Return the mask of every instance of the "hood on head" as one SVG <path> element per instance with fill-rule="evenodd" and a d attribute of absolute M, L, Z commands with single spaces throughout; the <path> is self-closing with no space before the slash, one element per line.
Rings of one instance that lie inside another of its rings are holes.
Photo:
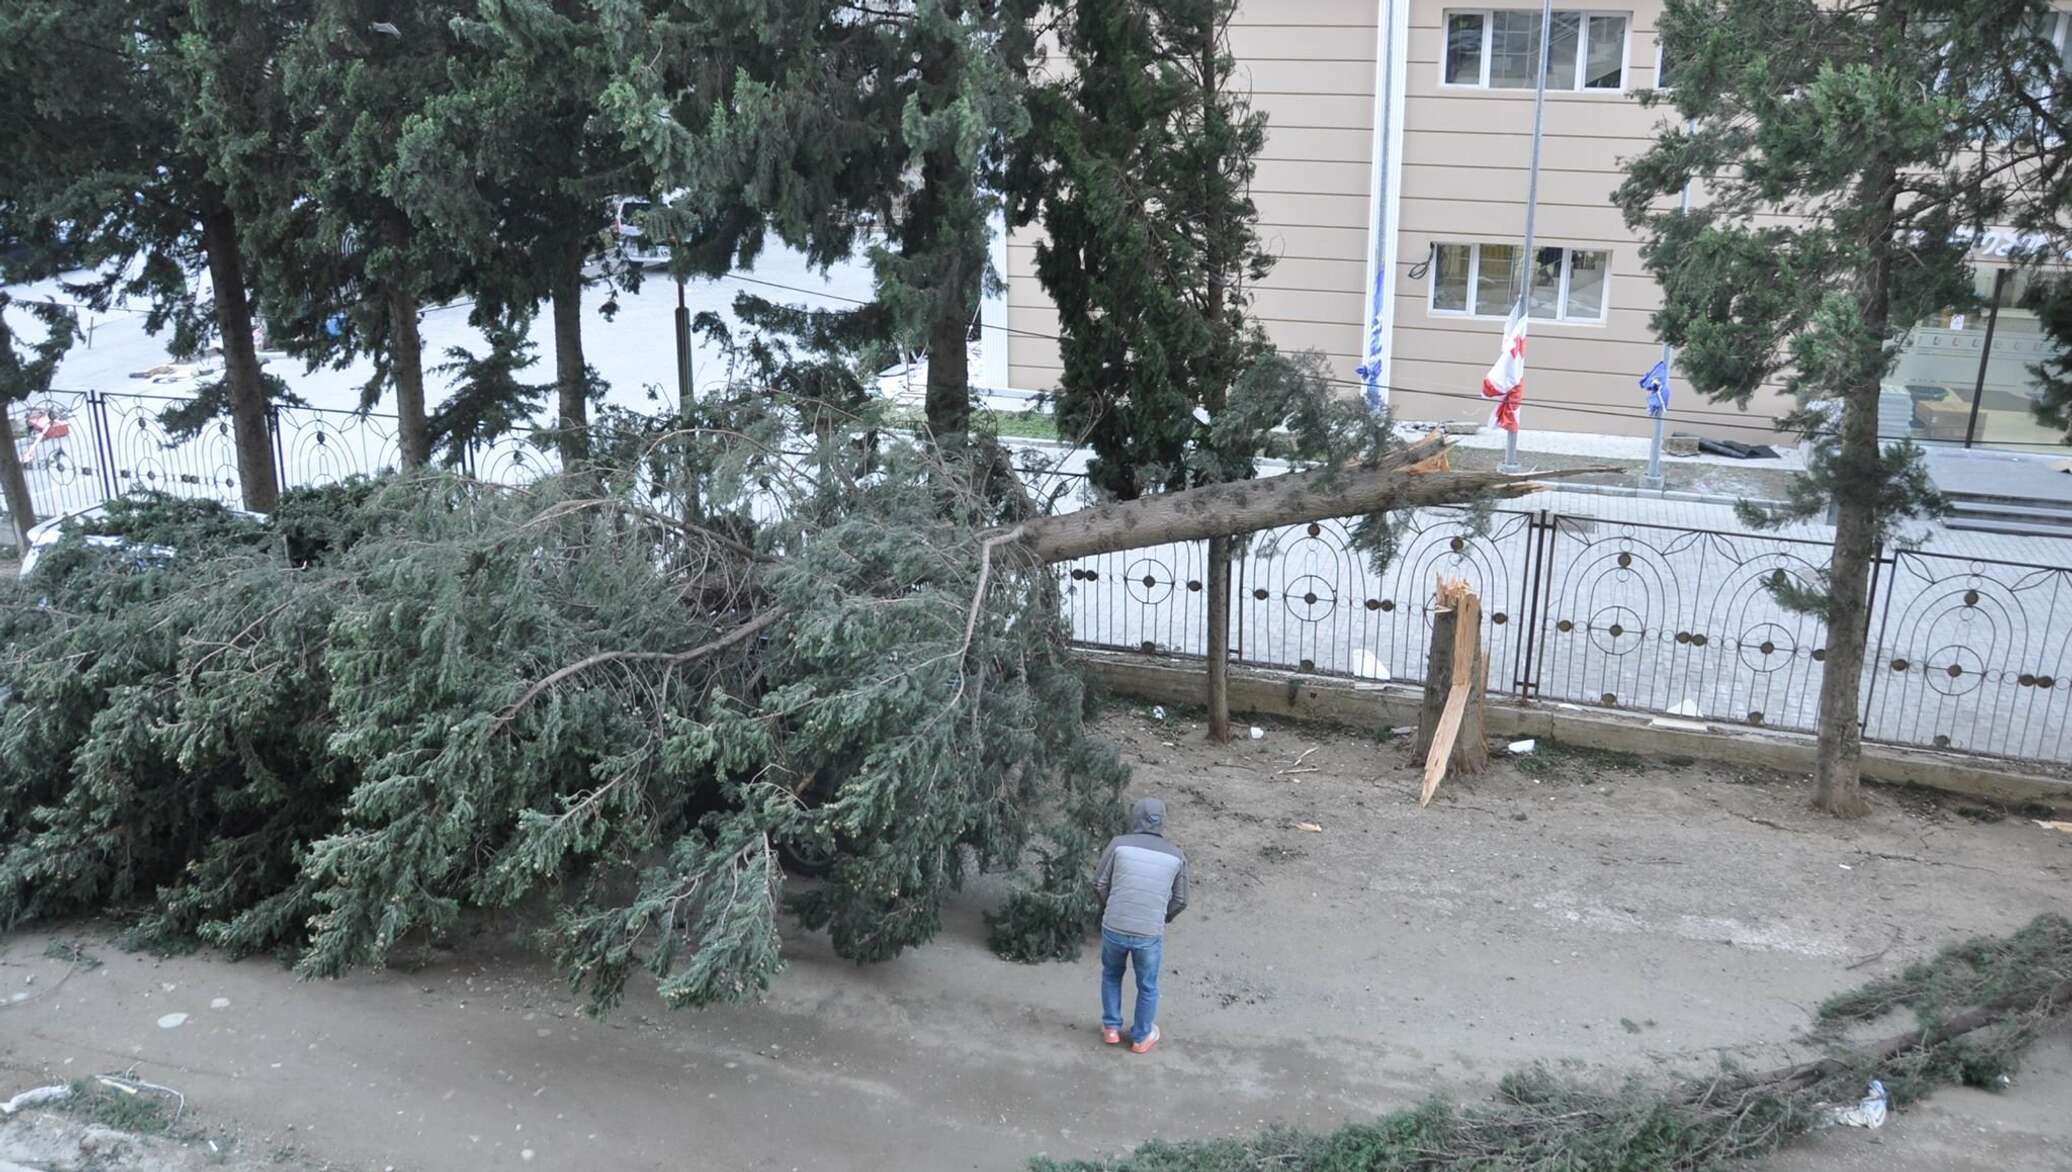
<path fill-rule="evenodd" d="M 1132 811 L 1129 830 L 1130 833 L 1146 833 L 1162 835 L 1165 818 L 1166 806 L 1162 799 L 1155 798 L 1144 798 L 1135 803 Z"/>

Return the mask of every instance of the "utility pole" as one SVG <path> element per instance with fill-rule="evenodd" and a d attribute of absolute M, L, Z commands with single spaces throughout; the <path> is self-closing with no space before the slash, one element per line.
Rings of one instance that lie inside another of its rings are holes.
<path fill-rule="evenodd" d="M 1525 330 L 1529 336 L 1531 315 L 1530 296 L 1536 261 L 1534 238 L 1536 203 L 1544 125 L 1544 108 L 1550 57 L 1552 0 L 1543 0 L 1539 40 L 1533 129 L 1523 243 L 1521 304 L 1524 309 Z M 1520 471 L 1517 456 L 1517 431 L 1506 432 L 1504 459 L 1498 470 L 1509 474 Z"/>
<path fill-rule="evenodd" d="M 1668 389 L 1673 372 L 1674 347 L 1665 340 L 1662 345 L 1663 391 L 1663 410 L 1652 413 L 1652 435 L 1648 465 L 1641 482 L 1641 488 L 1651 491 L 1659 491 L 1666 487 L 1661 465 L 1663 449 Z M 1687 179 L 1680 193 L 1679 213 L 1687 213 L 1690 200 L 1690 183 Z M 1695 122 L 1687 122 L 1686 133 L 1691 133 L 1695 128 Z"/>

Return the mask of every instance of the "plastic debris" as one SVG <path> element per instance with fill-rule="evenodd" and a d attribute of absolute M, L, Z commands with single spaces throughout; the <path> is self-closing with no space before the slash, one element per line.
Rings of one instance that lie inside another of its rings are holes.
<path fill-rule="evenodd" d="M 1527 755 L 1535 752 L 1536 744 L 1536 739 L 1524 739 L 1518 741 L 1510 742 L 1507 747 L 1507 751 L 1514 755 Z"/>
<path fill-rule="evenodd" d="M 188 1019 L 189 1015 L 185 1013 L 170 1013 L 160 1017 L 157 1021 L 158 1027 L 162 1029 L 172 1029 L 183 1025 Z"/>
<path fill-rule="evenodd" d="M 1319 824 L 1311 822 L 1303 822 L 1299 821 L 1292 824 L 1294 829 L 1301 831 L 1313 833 L 1322 833 L 1323 829 Z"/>
<path fill-rule="evenodd" d="M 1250 739 L 1257 740 L 1263 739 L 1265 734 L 1263 729 L 1257 726 L 1251 726 L 1249 731 Z"/>
<path fill-rule="evenodd" d="M 176 1126 L 184 1113 L 185 1101 L 184 1093 L 174 1088 L 146 1081 L 134 1076 L 137 1068 L 134 1064 L 119 1074 L 102 1074 L 96 1076 L 96 1081 L 109 1088 L 133 1096 L 148 1092 L 168 1097 L 175 1101 L 176 1108 L 169 1126 Z"/>
<path fill-rule="evenodd" d="M 71 1093 L 70 1086 L 59 1084 L 30 1089 L 21 1092 L 5 1102 L 0 1102 L 0 1115 L 11 1116 L 23 1109 L 43 1103 L 61 1101 L 69 1097 Z"/>
<path fill-rule="evenodd" d="M 1392 677 L 1387 666 L 1368 650 L 1361 648 L 1354 651 L 1354 674 L 1359 677 L 1387 683 Z"/>
<path fill-rule="evenodd" d="M 2041 828 L 2053 830 L 2065 833 L 2072 833 L 2072 821 L 2036 820 L 2032 820 Z"/>
<path fill-rule="evenodd" d="M 1154 706 L 1151 712 L 1153 719 L 1160 721 L 1166 720 L 1167 716 L 1166 710 L 1161 706 Z"/>
<path fill-rule="evenodd" d="M 1699 707 L 1694 699 L 1686 698 L 1677 704 L 1667 709 L 1668 715 L 1683 717 L 1696 717 L 1700 715 Z"/>
<path fill-rule="evenodd" d="M 1871 1128 L 1882 1127 L 1888 1116 L 1888 1098 L 1886 1089 L 1880 1080 L 1874 1079 L 1870 1081 L 1867 1096 L 1854 1106 L 1829 1108 L 1828 1115 L 1830 1123 L 1838 1125 Z"/>

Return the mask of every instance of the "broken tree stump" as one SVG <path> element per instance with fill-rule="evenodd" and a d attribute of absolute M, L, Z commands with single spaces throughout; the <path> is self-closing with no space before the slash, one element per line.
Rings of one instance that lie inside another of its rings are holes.
<path fill-rule="evenodd" d="M 1480 601 L 1464 581 L 1440 578 L 1435 586 L 1432 632 L 1423 705 L 1413 755 L 1422 757 L 1425 764 L 1419 805 L 1426 806 L 1446 774 L 1476 775 L 1488 767 L 1488 752 L 1484 713 L 1486 658 L 1481 645 Z"/>

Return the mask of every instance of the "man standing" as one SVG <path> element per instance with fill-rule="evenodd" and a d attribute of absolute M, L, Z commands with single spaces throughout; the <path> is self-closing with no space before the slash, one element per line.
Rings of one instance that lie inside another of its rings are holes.
<path fill-rule="evenodd" d="M 1164 838 L 1165 803 L 1156 797 L 1139 800 L 1132 811 L 1129 833 L 1111 840 L 1100 858 L 1094 888 L 1102 903 L 1102 968 L 1103 1042 L 1112 1045 L 1121 1043 L 1122 978 L 1126 964 L 1134 969 L 1137 992 L 1130 1048 L 1133 1053 L 1148 1053 L 1161 1037 L 1155 1020 L 1158 998 L 1158 981 L 1165 925 L 1182 913 L 1188 900 L 1188 866 L 1183 852 Z"/>

